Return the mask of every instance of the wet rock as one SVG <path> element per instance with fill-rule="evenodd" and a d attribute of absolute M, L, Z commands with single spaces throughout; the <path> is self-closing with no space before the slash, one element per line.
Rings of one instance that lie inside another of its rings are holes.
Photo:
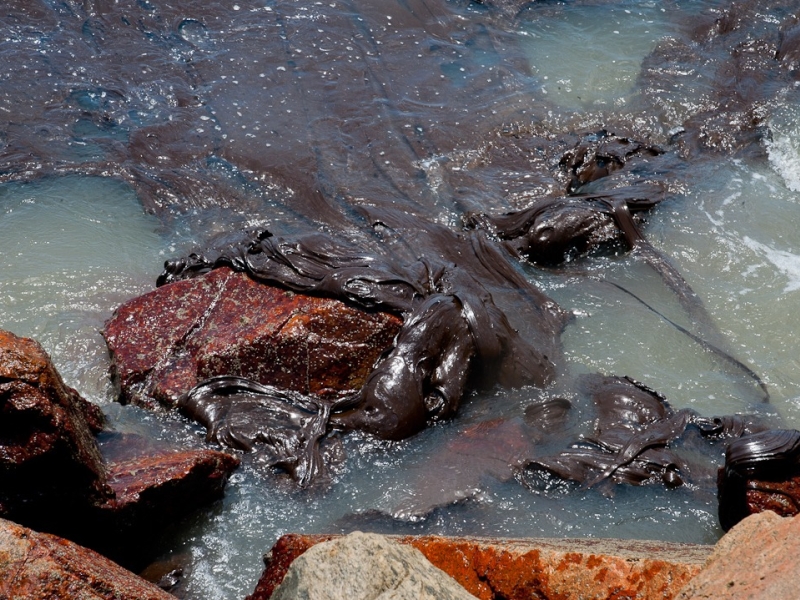
<path fill-rule="evenodd" d="M 239 465 L 239 459 L 227 453 L 204 449 L 165 452 L 154 456 L 145 456 L 108 464 L 108 483 L 116 495 L 103 506 L 119 514 L 132 513 L 123 520 L 132 522 L 159 514 L 161 519 L 168 522 L 198 507 L 222 496 L 224 487 L 230 474 Z"/>
<path fill-rule="evenodd" d="M 185 449 L 144 441 L 140 437 L 100 431 L 104 420 L 101 411 L 64 383 L 48 356 L 37 342 L 0 330 L 0 515 L 32 527 L 70 538 L 132 563 L 144 560 L 152 550 L 152 542 L 167 526 L 222 495 L 226 481 L 239 462 L 237 458 L 224 453 L 205 449 Z M 97 441 L 96 433 L 102 441 L 102 451 Z"/>
<path fill-rule="evenodd" d="M 253 281 L 246 275 L 222 267 L 200 277 L 168 284 L 120 306 L 103 331 L 112 356 L 112 368 L 123 400 L 151 407 L 159 403 L 171 407 L 185 393 L 202 380 L 221 375 L 237 376 L 307 394 L 327 395 L 359 389 L 383 351 L 390 346 L 401 325 L 400 319 L 387 313 L 358 310 L 340 301 L 295 294 L 286 290 Z"/>
<path fill-rule="evenodd" d="M 63 382 L 43 348 L 34 340 L 19 337 L 7 331 L 0 331 L 0 515 L 47 528 L 89 504 L 100 504 L 113 494 L 106 484 L 105 468 L 94 440 L 94 433 L 102 426 L 102 412 Z"/>
<path fill-rule="evenodd" d="M 208 449 L 181 449 L 163 444 L 150 443 L 133 434 L 113 434 L 102 443 L 103 454 L 109 458 L 106 464 L 108 484 L 114 495 L 90 515 L 86 530 L 77 536 L 77 540 L 90 546 L 129 568 L 139 570 L 152 558 L 154 543 L 176 524 L 198 509 L 222 497 L 229 475 L 239 466 L 239 458 L 226 453 Z"/>
<path fill-rule="evenodd" d="M 718 473 L 719 518 L 723 529 L 727 530 L 749 515 L 771 510 L 781 516 L 793 516 L 800 513 L 800 432 L 793 430 L 768 430 L 743 437 L 731 443 L 727 448 L 725 465 Z"/>
<path fill-rule="evenodd" d="M 685 584 L 698 573 L 711 551 L 711 546 L 628 540 L 555 540 L 549 539 L 505 540 L 414 536 L 389 538 L 416 547 L 434 565 L 450 575 L 471 594 L 482 599 L 576 598 L 591 599 L 623 598 L 672 599 Z M 267 600 L 280 582 L 292 561 L 314 545 L 337 536 L 309 536 L 292 534 L 281 537 L 265 559 L 266 568 L 254 592 L 247 600 Z"/>
<path fill-rule="evenodd" d="M 0 519 L 0 598 L 13 598 L 19 600 L 39 600 L 45 598 L 79 598 L 83 600 L 169 600 L 174 597 L 93 551 L 56 536 L 39 533 L 6 520 Z"/>
<path fill-rule="evenodd" d="M 115 495 L 101 507 L 100 520 L 105 522 L 127 542 L 122 555 L 136 559 L 140 551 L 146 555 L 148 543 L 171 525 L 200 508 L 222 497 L 228 478 L 240 463 L 238 458 L 227 453 L 205 449 L 182 450 L 171 449 L 157 454 L 137 457 L 107 464 L 108 482 Z"/>
<path fill-rule="evenodd" d="M 281 583 L 272 595 L 273 600 L 292 600 L 298 598 L 366 600 L 378 597 L 395 600 L 447 599 L 464 600 L 474 598 L 448 575 L 434 566 L 415 548 L 399 544 L 382 536 L 368 533 L 355 532 L 347 536 L 316 545 L 293 562 Z"/>
<path fill-rule="evenodd" d="M 788 599 L 797 597 L 797 582 L 800 575 L 800 564 L 797 560 L 797 554 L 800 549 L 800 518 L 782 518 L 771 511 L 747 517 L 727 533 L 718 543 L 703 569 L 677 596 L 678 600 L 757 598 Z"/>

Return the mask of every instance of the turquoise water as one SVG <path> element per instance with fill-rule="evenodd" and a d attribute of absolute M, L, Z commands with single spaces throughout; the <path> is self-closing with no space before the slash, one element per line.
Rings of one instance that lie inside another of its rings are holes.
<path fill-rule="evenodd" d="M 251 592 L 262 567 L 262 556 L 282 533 L 344 531 L 356 528 L 383 531 L 501 536 L 618 537 L 712 543 L 720 536 L 713 489 L 618 488 L 613 497 L 565 487 L 540 496 L 516 482 L 478 476 L 459 489 L 447 489 L 451 474 L 445 447 L 475 424 L 490 419 L 519 417 L 540 391 L 525 388 L 470 394 L 459 417 L 400 443 L 385 443 L 354 435 L 343 441 L 348 459 L 337 469 L 330 489 L 299 492 L 248 456 L 230 482 L 225 499 L 198 515 L 164 542 L 164 556 L 177 555 L 187 564 L 186 597 L 236 599 Z M 152 289 L 164 259 L 183 255 L 229 225 L 223 211 L 174 215 L 167 222 L 147 213 L 131 187 L 115 179 L 71 175 L 0 185 L 0 327 L 40 340 L 69 384 L 105 409 L 114 428 L 172 439 L 199 440 L 202 432 L 191 424 L 116 404 L 108 377 L 108 354 L 99 331 L 120 303 Z M 672 176 L 672 196 L 647 218 L 646 237 L 672 260 L 704 302 L 735 353 L 765 380 L 771 394 L 771 408 L 791 427 L 800 426 L 800 363 L 793 343 L 800 306 L 800 188 L 798 180 L 800 113 L 789 102 L 772 110 L 762 156 L 720 157 L 697 171 Z M 529 63 L 528 93 L 547 107 L 542 124 L 557 130 L 576 123 L 595 122 L 608 114 L 630 114 L 665 138 L 705 99 L 703 86 L 664 101 L 659 113 L 641 112 L 644 100 L 638 81 L 643 62 L 660 42 L 682 34 L 678 19 L 717 3 L 618 2 L 581 5 L 550 3 L 533 17 L 530 10 L 514 19 L 513 33 Z M 620 283 L 662 312 L 679 320 L 681 310 L 658 277 L 633 257 L 624 256 L 590 259 L 565 272 L 526 271 L 545 291 L 576 316 L 562 337 L 571 370 L 630 376 L 664 393 L 673 404 L 711 415 L 755 411 L 729 372 L 714 357 L 640 303 L 597 279 Z M 259 77 L 267 68 L 229 61 L 224 53 L 217 55 L 219 78 Z M 403 509 L 424 496 L 460 500 L 423 517 Z M 467 59 L 488 60 L 489 52 L 467 54 L 442 72 L 452 78 L 479 68 Z M 206 30 L 190 22 L 182 29 L 192 43 L 210 43 Z M 479 156 L 486 148 L 462 148 L 458 156 Z M 437 159 L 429 163 L 432 170 L 446 163 Z M 258 214 L 249 225 L 263 225 Z M 523 195 L 507 202 L 524 204 Z"/>

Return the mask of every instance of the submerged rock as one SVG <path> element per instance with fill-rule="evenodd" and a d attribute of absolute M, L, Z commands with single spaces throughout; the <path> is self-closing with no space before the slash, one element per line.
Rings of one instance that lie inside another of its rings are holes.
<path fill-rule="evenodd" d="M 48 527 L 52 526 L 90 505 L 98 505 L 114 495 L 107 485 L 105 468 L 93 435 L 102 425 L 102 414 L 98 408 L 81 397 L 76 391 L 65 384 L 41 346 L 35 341 L 0 329 L 0 516 Z"/>
<path fill-rule="evenodd" d="M 186 393 L 201 381 L 216 376 L 237 376 L 307 394 L 325 396 L 359 389 L 379 357 L 391 344 L 401 325 L 400 319 L 384 312 L 358 310 L 340 301 L 303 295 L 254 281 L 244 274 L 221 267 L 203 276 L 162 286 L 121 306 L 107 323 L 104 332 L 112 357 L 112 367 L 122 400 L 152 407 L 158 403 L 171 407 Z"/>
<path fill-rule="evenodd" d="M 413 521 L 425 518 L 437 508 L 479 496 L 487 486 L 487 481 L 510 481 L 519 470 L 522 462 L 534 454 L 534 447 L 538 440 L 533 429 L 518 419 L 491 419 L 469 427 L 461 431 L 440 450 L 412 467 L 413 490 L 391 511 L 394 518 Z"/>
<path fill-rule="evenodd" d="M 624 598 L 650 600 L 655 598 L 670 599 L 698 573 L 711 551 L 711 546 L 631 540 L 569 540 L 535 539 L 509 540 L 421 536 L 395 537 L 390 540 L 415 547 L 434 565 L 452 577 L 472 595 L 483 600 L 502 598 L 510 600 L 527 600 L 531 598 L 576 598 L 591 599 Z M 338 536 L 289 534 L 281 537 L 265 558 L 266 567 L 254 592 L 247 600 L 268 600 L 283 579 L 293 561 L 315 545 L 338 538 Z"/>
<path fill-rule="evenodd" d="M 475 598 L 447 574 L 434 566 L 415 548 L 399 544 L 382 536 L 368 533 L 355 532 L 345 537 L 318 544 L 293 561 L 282 582 L 270 597 L 274 600 L 293 600 L 299 598 L 312 598 L 322 600 L 370 600 L 377 597 L 395 600 L 467 600 Z"/>
<path fill-rule="evenodd" d="M 37 532 L 0 518 L 0 598 L 12 598 L 16 600 L 40 600 L 46 598 L 93 600 L 174 600 L 174 597 L 93 551 L 56 536 Z"/>

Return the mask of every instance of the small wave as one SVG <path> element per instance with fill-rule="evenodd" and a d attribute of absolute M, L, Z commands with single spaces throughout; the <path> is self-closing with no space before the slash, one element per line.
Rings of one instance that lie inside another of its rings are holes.
<path fill-rule="evenodd" d="M 766 148 L 771 166 L 783 179 L 788 189 L 794 192 L 800 192 L 800 119 L 794 110 L 789 114 L 779 114 L 775 116 L 770 124 L 771 134 L 771 139 L 766 142 Z"/>
<path fill-rule="evenodd" d="M 768 261 L 773 264 L 776 268 L 788 278 L 788 283 L 784 289 L 784 293 L 788 293 L 800 290 L 800 255 L 781 250 L 777 250 L 745 236 L 743 240 L 744 245 L 763 256 Z"/>

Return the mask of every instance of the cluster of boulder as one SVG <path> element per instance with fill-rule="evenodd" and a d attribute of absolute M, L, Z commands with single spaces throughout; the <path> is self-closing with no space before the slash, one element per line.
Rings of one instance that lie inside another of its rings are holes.
<path fill-rule="evenodd" d="M 39 343 L 0 330 L 0 597 L 162 598 L 171 596 L 122 568 L 139 571 L 149 562 L 153 541 L 166 526 L 220 496 L 239 459 L 235 454 L 207 448 L 171 447 L 105 429 L 103 413 L 63 381 Z M 212 376 L 234 375 L 318 396 L 359 388 L 399 331 L 403 321 L 391 314 L 359 309 L 341 301 L 298 294 L 253 281 L 245 275 L 222 267 L 200 277 L 168 284 L 119 308 L 105 329 L 122 398 L 153 408 L 177 406 L 187 389 Z M 734 527 L 734 542 L 727 536 L 703 569 L 710 548 L 651 543 L 601 544 L 589 541 L 554 542 L 415 538 L 392 539 L 362 534 L 332 540 L 331 536 L 285 536 L 268 555 L 267 567 L 250 600 L 303 597 L 328 598 L 374 597 L 378 589 L 394 589 L 392 598 L 530 597 L 533 592 L 547 598 L 608 597 L 609 589 L 624 590 L 627 598 L 671 598 L 688 585 L 680 598 L 710 597 L 702 577 L 720 581 L 714 570 L 733 563 L 744 536 L 738 530 L 755 531 L 751 524 Z M 728 527 L 750 514 L 774 510 L 756 521 L 773 532 L 799 525 L 774 515 L 797 515 L 800 498 L 797 432 L 789 432 L 778 438 L 742 438 L 729 450 L 729 465 L 719 473 Z M 738 457 L 752 457 L 754 447 L 777 468 L 765 471 Z M 784 581 L 785 573 L 771 575 L 767 564 L 763 581 Z M 734 586 L 756 585 L 739 580 L 734 568 Z M 168 577 L 160 583 L 165 589 L 175 582 Z"/>
<path fill-rule="evenodd" d="M 355 532 L 345 537 L 287 535 L 280 539 L 265 559 L 267 566 L 253 594 L 247 600 L 285 600 L 291 598 L 314 598 L 322 600 L 385 598 L 395 600 L 425 598 L 464 598 L 524 600 L 528 598 L 602 600 L 609 598 L 683 600 L 760 598 L 795 599 L 800 566 L 795 559 L 800 531 L 800 517 L 784 518 L 770 511 L 748 517 L 728 532 L 715 546 L 628 540 L 503 540 L 426 537 L 385 537 Z"/>
<path fill-rule="evenodd" d="M 36 341 L 0 330 L 0 513 L 8 539 L 34 539 L 11 525 L 10 521 L 73 540 L 97 550 L 130 568 L 142 568 L 151 557 L 149 553 L 162 530 L 177 519 L 222 496 L 228 477 L 239 464 L 239 457 L 212 449 L 159 446 L 130 434 L 106 433 L 101 449 L 97 436 L 103 431 L 104 419 L 101 411 L 64 383 L 44 350 Z M 28 565 L 30 558 L 49 554 L 31 541 L 32 546 L 13 551 L 29 557 L 22 561 Z M 52 538 L 42 538 L 43 549 L 52 546 Z M 86 561 L 76 558 L 77 569 Z"/>

